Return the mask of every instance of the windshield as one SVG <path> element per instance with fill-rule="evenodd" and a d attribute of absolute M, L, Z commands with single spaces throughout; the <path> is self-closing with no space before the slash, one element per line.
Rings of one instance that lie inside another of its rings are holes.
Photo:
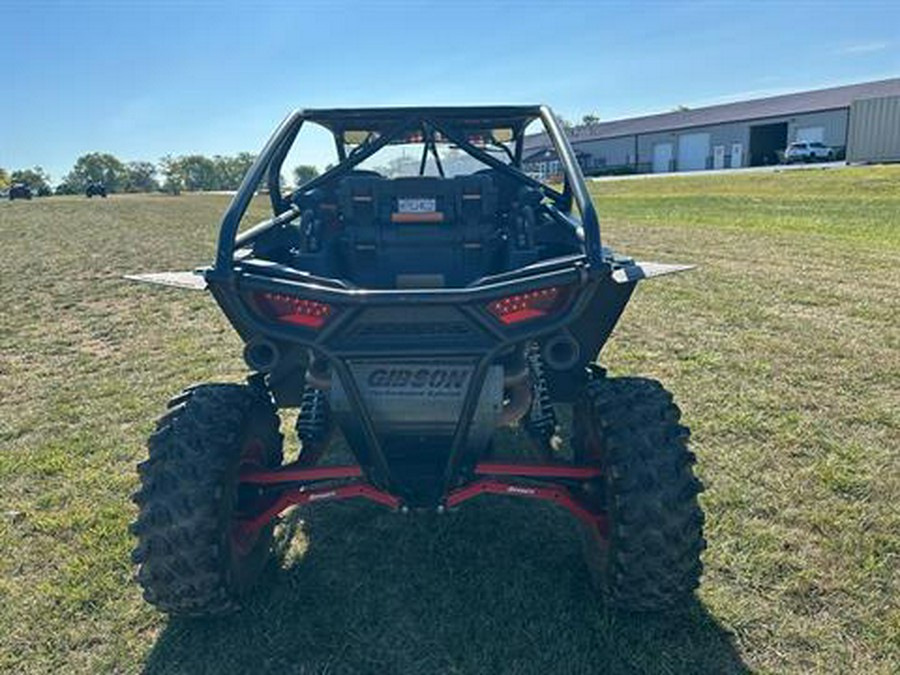
<path fill-rule="evenodd" d="M 438 176 L 447 178 L 470 174 L 490 168 L 488 164 L 476 158 L 445 137 L 440 132 L 415 129 L 403 135 L 396 141 L 389 143 L 357 165 L 357 169 L 372 171 L 389 178 L 419 176 Z M 467 133 L 465 141 L 504 164 L 512 164 L 514 155 L 513 134 L 511 129 L 500 128 Z M 345 151 L 351 159 L 355 152 L 378 139 L 378 132 L 350 131 L 343 134 Z"/>
<path fill-rule="evenodd" d="M 368 123 L 357 120 L 311 120 L 313 125 L 320 125 L 331 131 L 339 153 L 339 161 L 313 180 L 303 184 L 294 192 L 274 199 L 273 207 L 276 213 L 284 211 L 288 200 L 292 200 L 303 191 L 314 189 L 350 172 L 376 175 L 387 178 L 433 177 L 449 179 L 489 171 L 504 173 L 508 177 L 529 184 L 557 203 L 567 213 L 571 207 L 571 194 L 566 181 L 561 192 L 559 184 L 549 185 L 524 172 L 521 160 L 524 131 L 530 120 L 517 119 L 511 122 L 459 115 L 455 118 L 430 117 L 381 119 Z M 270 170 L 270 189 L 274 189 Z"/>
<path fill-rule="evenodd" d="M 491 167 L 454 146 L 446 144 L 436 144 L 435 148 L 426 147 L 424 143 L 386 146 L 358 165 L 359 169 L 374 171 L 388 178 L 415 176 L 435 176 L 452 177 L 471 174 Z M 491 148 L 486 150 L 505 164 L 509 164 L 510 156 L 499 150 Z"/>

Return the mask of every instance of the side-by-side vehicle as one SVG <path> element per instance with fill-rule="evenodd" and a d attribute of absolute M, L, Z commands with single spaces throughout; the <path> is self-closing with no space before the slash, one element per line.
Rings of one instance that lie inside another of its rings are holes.
<path fill-rule="evenodd" d="M 682 265 L 637 262 L 602 246 L 598 218 L 574 154 L 554 114 L 545 106 L 306 109 L 288 115 L 253 164 L 222 220 L 215 261 L 197 273 L 140 274 L 136 279 L 209 291 L 244 342 L 247 383 L 196 384 L 174 397 L 149 440 L 149 458 L 139 466 L 136 564 L 146 600 L 172 615 L 209 615 L 233 610 L 260 575 L 271 550 L 276 519 L 288 506 L 347 499 L 369 500 L 402 514 L 421 510 L 450 512 L 485 494 L 545 501 L 571 512 L 583 525 L 587 562 L 608 603 L 635 611 L 681 606 L 699 584 L 703 520 L 686 428 L 672 397 L 657 381 L 639 377 L 611 377 L 595 362 L 639 280 L 687 268 Z M 338 159 L 326 172 L 291 191 L 283 189 L 285 162 L 299 132 L 309 124 L 328 130 Z M 560 184 L 545 184 L 521 170 L 527 133 L 540 126 L 563 168 Z M 285 464 L 279 410 L 296 412 L 291 442 L 299 445 L 298 458 Z M 246 229 L 241 222 L 251 202 L 267 193 L 272 217 Z M 335 437 L 343 437 L 355 461 L 336 462 Z"/>

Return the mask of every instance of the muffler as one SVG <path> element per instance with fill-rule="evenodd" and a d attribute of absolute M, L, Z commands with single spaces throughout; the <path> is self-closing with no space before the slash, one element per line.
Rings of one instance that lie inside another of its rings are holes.
<path fill-rule="evenodd" d="M 267 373 L 272 371 L 277 365 L 280 359 L 280 351 L 276 344 L 265 338 L 255 338 L 246 344 L 243 354 L 244 360 L 251 369 L 263 373 Z"/>
<path fill-rule="evenodd" d="M 546 340 L 541 353 L 545 364 L 551 369 L 559 371 L 569 370 L 577 365 L 581 359 L 581 347 L 568 331 L 559 331 Z"/>

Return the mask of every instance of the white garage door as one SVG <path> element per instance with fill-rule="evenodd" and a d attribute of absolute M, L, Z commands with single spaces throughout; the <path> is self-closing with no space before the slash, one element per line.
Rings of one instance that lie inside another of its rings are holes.
<path fill-rule="evenodd" d="M 707 160 L 710 150 L 710 134 L 702 133 L 704 134 L 689 134 L 680 136 L 678 140 L 678 156 L 677 167 L 679 171 L 702 170 L 707 168 Z"/>
<path fill-rule="evenodd" d="M 803 142 L 823 142 L 824 136 L 824 127 L 819 126 L 817 127 L 808 127 L 798 128 L 796 131 L 796 141 Z"/>
<path fill-rule="evenodd" d="M 671 161 L 673 157 L 673 147 L 671 143 L 660 143 L 653 146 L 653 173 L 664 173 L 671 171 Z"/>

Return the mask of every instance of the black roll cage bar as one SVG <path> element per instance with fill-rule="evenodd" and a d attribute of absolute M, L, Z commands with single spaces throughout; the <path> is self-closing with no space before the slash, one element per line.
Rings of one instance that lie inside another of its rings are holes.
<path fill-rule="evenodd" d="M 423 139 L 427 149 L 429 136 L 433 140 L 433 131 L 437 131 L 468 154 L 495 170 L 536 188 L 559 205 L 567 216 L 573 200 L 580 213 L 587 260 L 591 266 L 600 267 L 603 262 L 600 225 L 573 150 L 556 116 L 547 106 L 531 106 L 371 109 L 349 110 L 295 110 L 282 121 L 249 170 L 224 215 L 220 229 L 214 266 L 207 274 L 223 281 L 232 279 L 235 272 L 235 251 L 271 228 L 299 216 L 299 208 L 281 195 L 280 174 L 283 163 L 305 121 L 310 121 L 329 129 L 334 134 L 340 160 L 339 164 L 303 185 L 304 192 L 352 171 L 355 167 L 412 128 L 421 127 L 430 132 Z M 560 193 L 521 171 L 525 127 L 535 119 L 540 119 L 562 165 L 564 176 L 564 191 Z M 505 163 L 470 142 L 463 131 L 452 123 L 457 119 L 464 122 L 481 119 L 497 121 L 513 126 L 516 143 L 512 165 Z M 265 177 L 267 181 L 274 217 L 237 236 L 241 221 L 257 189 Z M 345 152 L 341 138 L 343 130 L 364 125 L 373 118 L 388 122 L 387 128 L 375 138 L 368 138 L 349 155 Z"/>

